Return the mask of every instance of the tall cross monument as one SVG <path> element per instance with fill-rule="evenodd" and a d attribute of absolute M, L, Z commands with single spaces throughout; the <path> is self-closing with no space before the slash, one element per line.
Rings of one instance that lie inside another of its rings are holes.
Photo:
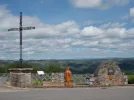
<path fill-rule="evenodd" d="M 20 66 L 22 69 L 22 60 L 23 62 L 22 55 L 22 31 L 25 30 L 29 30 L 34 29 L 36 28 L 31 26 L 29 27 L 23 27 L 22 24 L 22 12 L 20 12 L 20 24 L 19 28 L 11 28 L 7 30 L 10 31 L 19 31 L 20 33 Z"/>

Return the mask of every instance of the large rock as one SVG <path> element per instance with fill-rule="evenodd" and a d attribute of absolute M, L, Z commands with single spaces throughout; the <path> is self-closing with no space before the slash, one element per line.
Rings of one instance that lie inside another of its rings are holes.
<path fill-rule="evenodd" d="M 96 83 L 99 85 L 103 86 L 108 85 L 108 86 L 111 85 L 126 85 L 127 83 L 127 76 L 123 75 L 125 74 L 121 72 L 121 70 L 116 62 L 110 61 L 104 61 L 98 66 L 99 67 L 95 70 L 94 75 L 96 78 Z"/>

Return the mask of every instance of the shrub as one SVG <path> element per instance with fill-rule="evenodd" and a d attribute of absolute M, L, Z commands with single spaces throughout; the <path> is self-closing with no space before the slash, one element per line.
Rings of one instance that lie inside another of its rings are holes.
<path fill-rule="evenodd" d="M 38 80 L 34 80 L 32 83 L 32 85 L 37 86 L 42 86 L 42 82 Z"/>
<path fill-rule="evenodd" d="M 134 75 L 129 75 L 128 78 L 128 84 L 134 84 Z"/>

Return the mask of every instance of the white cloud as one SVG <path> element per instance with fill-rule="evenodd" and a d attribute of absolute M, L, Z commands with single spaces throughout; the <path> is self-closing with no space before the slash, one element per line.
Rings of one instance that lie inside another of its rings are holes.
<path fill-rule="evenodd" d="M 28 38 L 31 37 L 36 38 L 40 38 L 55 37 L 60 37 L 64 36 L 73 35 L 77 34 L 79 32 L 79 28 L 75 21 L 66 21 L 68 22 L 64 22 L 60 24 L 56 25 L 44 25 L 44 27 L 40 27 L 38 28 L 37 26 L 36 30 L 26 31 L 25 32 L 24 37 Z M 39 24 L 34 23 L 37 25 Z"/>
<path fill-rule="evenodd" d="M 117 28 L 119 27 L 115 28 L 113 27 L 112 29 L 112 26 L 108 28 L 105 29 L 103 28 L 90 26 L 89 27 L 85 27 L 81 30 L 80 35 L 80 36 L 93 38 L 97 39 L 102 38 L 108 38 L 106 37 L 111 38 L 127 38 L 128 34 L 128 32 L 126 31 L 130 31 L 125 29 L 126 28 Z M 119 26 L 121 26 L 120 24 Z"/>
<path fill-rule="evenodd" d="M 104 24 L 99 27 L 104 28 L 120 28 L 126 25 L 126 23 L 121 23 L 117 22 L 115 23 L 109 22 L 106 24 Z"/>
<path fill-rule="evenodd" d="M 129 3 L 129 0 L 105 0 L 105 2 L 107 2 L 110 6 L 110 4 L 115 5 L 125 5 Z"/>
<path fill-rule="evenodd" d="M 134 17 L 134 7 L 132 8 L 130 8 L 130 16 L 133 17 Z"/>
<path fill-rule="evenodd" d="M 92 42 L 89 41 L 85 43 L 84 46 L 93 47 L 97 47 L 99 45 L 99 41 L 90 41 Z"/>
<path fill-rule="evenodd" d="M 72 0 L 72 2 L 76 7 L 81 8 L 95 8 L 99 7 L 102 3 L 102 0 Z"/>
<path fill-rule="evenodd" d="M 134 36 L 134 28 L 127 29 L 125 28 L 124 27 L 126 23 L 117 23 L 119 22 L 114 23 L 110 22 L 102 25 L 99 27 L 91 25 L 81 28 L 75 21 L 71 20 L 57 24 L 53 25 L 51 24 L 47 24 L 43 22 L 38 18 L 33 16 L 25 16 L 24 14 L 23 19 L 23 26 L 31 26 L 35 25 L 36 29 L 34 30 L 24 31 L 23 34 L 23 48 L 24 58 L 27 59 L 34 59 L 38 58 L 41 59 L 58 57 L 61 58 L 68 57 L 66 58 L 77 57 L 95 57 L 110 56 L 117 55 L 114 53 L 118 50 L 121 56 L 122 54 L 123 56 L 123 52 L 129 51 L 131 54 L 128 54 L 130 57 L 133 52 L 134 46 L 134 40 L 133 42 Z M 0 6 L 0 22 L 3 24 L 0 24 L 0 56 L 4 59 L 9 59 L 13 58 L 15 59 L 19 59 L 19 32 L 8 32 L 7 29 L 11 27 L 18 27 L 19 25 L 19 18 L 18 16 L 14 16 L 11 12 L 7 10 L 6 6 Z M 92 24 L 96 22 L 94 21 L 93 21 L 89 20 Z M 111 54 L 107 54 L 110 50 Z M 114 49 L 113 51 L 110 49 Z"/>
<path fill-rule="evenodd" d="M 79 40 L 74 42 L 70 45 L 75 46 L 80 46 L 84 45 L 85 41 Z"/>
<path fill-rule="evenodd" d="M 72 4 L 76 7 L 81 8 L 85 8 L 100 9 L 105 9 L 109 8 L 113 6 L 120 6 L 125 5 L 129 3 L 129 0 L 70 0 Z"/>
<path fill-rule="evenodd" d="M 130 16 L 132 20 L 132 23 L 134 23 L 134 7 L 132 8 L 130 8 Z"/>
<path fill-rule="evenodd" d="M 133 39 L 134 37 L 134 28 L 131 28 L 127 30 L 127 38 L 129 38 Z"/>
<path fill-rule="evenodd" d="M 102 35 L 103 34 L 103 30 L 96 27 L 90 26 L 89 27 L 85 27 L 81 32 L 80 35 L 82 36 L 86 36 L 84 37 L 88 36 L 92 36 L 90 37 Z"/>
<path fill-rule="evenodd" d="M 104 38 L 100 40 L 100 44 L 103 43 L 101 44 L 106 44 L 117 43 L 121 41 L 120 39 L 114 39 L 108 38 Z"/>
<path fill-rule="evenodd" d="M 24 38 L 43 38 L 51 37 L 66 36 L 76 34 L 79 32 L 79 27 L 75 21 L 71 21 L 71 20 L 66 22 L 60 23 L 62 24 L 52 25 L 44 24 L 43 22 L 36 17 L 26 16 L 24 14 L 23 19 L 23 24 L 24 28 L 26 26 L 35 26 L 36 28 L 36 30 L 24 31 L 24 35 L 23 33 Z M 0 36 L 4 36 L 6 35 L 11 36 L 16 38 L 18 36 L 18 32 L 8 32 L 6 31 L 10 28 L 15 28 L 19 27 L 19 17 L 17 16 L 12 15 L 6 8 L 6 6 L 0 5 L 0 22 L 1 22 L 0 26 L 1 32 L 0 31 Z"/>
<path fill-rule="evenodd" d="M 104 34 L 108 37 L 115 38 L 125 38 L 127 34 L 126 33 L 126 29 L 124 28 L 110 28 L 106 30 L 105 33 L 107 34 Z"/>

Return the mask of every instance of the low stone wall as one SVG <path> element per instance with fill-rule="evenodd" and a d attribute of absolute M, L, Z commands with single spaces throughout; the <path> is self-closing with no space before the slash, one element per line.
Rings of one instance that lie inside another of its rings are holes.
<path fill-rule="evenodd" d="M 10 73 L 10 79 L 11 83 L 10 81 L 11 85 L 11 86 L 18 87 L 23 87 L 21 88 L 27 87 L 31 87 L 31 73 Z"/>
<path fill-rule="evenodd" d="M 10 84 L 11 86 L 24 88 L 27 87 L 31 87 L 32 86 L 31 82 L 32 84 L 31 71 L 34 69 L 30 68 L 12 68 L 14 69 L 10 69 Z"/>

